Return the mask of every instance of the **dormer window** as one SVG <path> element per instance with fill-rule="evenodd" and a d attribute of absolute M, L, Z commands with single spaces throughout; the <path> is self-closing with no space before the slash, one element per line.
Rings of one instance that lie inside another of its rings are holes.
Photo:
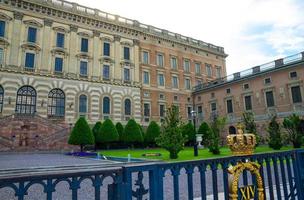
<path fill-rule="evenodd" d="M 32 43 L 36 43 L 37 35 L 37 28 L 31 27 L 29 27 L 28 30 L 28 36 L 27 41 Z"/>

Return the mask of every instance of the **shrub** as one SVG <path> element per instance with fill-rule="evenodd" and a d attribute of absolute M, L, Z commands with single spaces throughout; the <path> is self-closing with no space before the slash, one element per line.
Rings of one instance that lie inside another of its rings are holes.
<path fill-rule="evenodd" d="M 163 131 L 161 131 L 160 135 L 156 139 L 156 143 L 163 148 L 165 148 L 170 154 L 170 158 L 172 159 L 176 159 L 178 158 L 178 154 L 184 147 L 184 143 L 186 142 L 186 138 L 182 135 L 181 128 L 182 125 L 181 120 L 179 116 L 179 112 L 177 107 L 173 105 L 173 106 L 167 109 L 165 119 L 163 123 Z"/>
<path fill-rule="evenodd" d="M 156 142 L 155 140 L 160 134 L 160 127 L 155 121 L 151 121 L 146 131 L 145 137 L 145 141 L 147 145 L 150 145 L 155 146 Z"/>
<path fill-rule="evenodd" d="M 97 121 L 92 129 L 92 132 L 94 136 L 94 138 L 96 138 L 100 128 L 102 126 L 102 122 L 98 121 L 98 123 Z"/>
<path fill-rule="evenodd" d="M 261 139 L 259 134 L 257 133 L 256 124 L 254 118 L 254 114 L 251 112 L 246 112 L 244 113 L 243 114 L 243 118 L 246 132 L 249 133 L 251 133 L 255 135 L 256 137 L 256 145 L 257 147 L 260 143 L 260 139 Z"/>
<path fill-rule="evenodd" d="M 187 142 L 189 145 L 193 145 L 194 144 L 196 135 L 194 126 L 193 125 L 191 122 L 188 122 L 188 123 L 182 126 L 182 132 L 183 136 L 187 138 Z"/>
<path fill-rule="evenodd" d="M 269 133 L 269 147 L 273 149 L 278 150 L 283 146 L 282 141 L 280 125 L 277 121 L 276 118 L 276 116 L 273 116 L 268 126 L 267 132 Z"/>
<path fill-rule="evenodd" d="M 209 146 L 208 147 L 210 152 L 211 152 L 214 154 L 220 154 L 220 145 L 219 147 L 220 139 L 220 135 L 224 128 L 226 123 L 226 118 L 224 117 L 215 117 L 211 123 L 210 128 L 210 137 L 208 142 Z"/>
<path fill-rule="evenodd" d="M 123 135 L 124 142 L 125 142 L 131 145 L 133 149 L 134 145 L 134 144 L 138 143 L 143 142 L 143 139 L 141 131 L 138 125 L 134 119 L 130 119 L 126 125 L 125 128 Z"/>
<path fill-rule="evenodd" d="M 95 143 L 94 135 L 93 135 L 92 131 L 89 126 L 85 118 L 84 117 L 80 117 L 77 121 L 72 130 L 68 141 L 68 144 L 76 145 L 80 145 L 81 151 L 82 153 L 84 145 L 91 145 Z"/>
<path fill-rule="evenodd" d="M 110 144 L 112 142 L 118 141 L 119 140 L 119 136 L 117 131 L 114 125 L 110 119 L 106 119 L 103 123 L 99 130 L 98 135 L 97 133 L 96 141 L 99 143 L 106 143 L 108 148 Z"/>
<path fill-rule="evenodd" d="M 209 145 L 208 141 L 209 143 L 211 136 L 210 134 L 211 134 L 210 128 L 208 124 L 209 123 L 203 122 L 202 122 L 198 130 L 197 134 L 201 134 L 202 136 L 202 142 L 204 146 L 209 146 Z"/>
<path fill-rule="evenodd" d="M 119 122 L 117 122 L 116 125 L 117 126 L 115 126 L 119 136 L 119 141 L 123 141 L 122 137 L 123 135 L 124 129 L 123 125 Z"/>
<path fill-rule="evenodd" d="M 294 148 L 300 148 L 302 144 L 303 140 L 303 120 L 301 120 L 299 116 L 295 114 L 292 115 L 286 118 L 284 118 L 283 125 L 286 130 L 287 130 L 288 136 L 288 141 L 292 143 Z"/>
<path fill-rule="evenodd" d="M 142 136 L 142 137 L 144 141 L 145 136 L 145 132 L 144 131 L 143 126 L 141 126 L 138 122 L 137 124 L 140 130 L 140 132 Z"/>

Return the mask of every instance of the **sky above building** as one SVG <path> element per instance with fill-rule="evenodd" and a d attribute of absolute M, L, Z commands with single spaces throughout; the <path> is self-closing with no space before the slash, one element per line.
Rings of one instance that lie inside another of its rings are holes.
<path fill-rule="evenodd" d="M 231 1 L 221 0 L 189 0 L 185 1 L 177 0 L 78 0 L 69 0 L 79 4 L 113 14 L 139 21 L 142 23 L 151 25 L 210 43 L 220 46 L 225 47 L 225 52 L 229 55 L 226 60 L 227 73 L 229 74 L 269 62 L 275 59 L 285 57 L 300 52 L 304 50 L 304 0 L 235 0 Z"/>

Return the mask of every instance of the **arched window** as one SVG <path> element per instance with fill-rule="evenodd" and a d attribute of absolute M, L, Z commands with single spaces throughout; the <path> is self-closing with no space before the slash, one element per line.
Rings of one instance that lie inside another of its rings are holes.
<path fill-rule="evenodd" d="M 0 84 L 0 114 L 2 112 L 3 108 L 3 104 L 4 94 L 4 90 L 2 86 Z"/>
<path fill-rule="evenodd" d="M 124 103 L 125 115 L 131 115 L 131 103 L 130 99 L 126 99 Z"/>
<path fill-rule="evenodd" d="M 103 114 L 110 114 L 110 98 L 108 97 L 104 97 L 103 100 Z"/>
<path fill-rule="evenodd" d="M 30 86 L 22 86 L 17 92 L 16 109 L 16 113 L 27 114 L 34 114 L 36 110 L 36 100 L 37 96 L 36 92 L 34 88 Z"/>
<path fill-rule="evenodd" d="M 80 94 L 79 101 L 79 112 L 82 113 L 86 113 L 87 111 L 87 96 L 83 94 L 81 96 Z"/>
<path fill-rule="evenodd" d="M 53 89 L 49 92 L 48 97 L 48 116 L 51 117 L 64 117 L 65 113 L 65 95 L 63 91 L 59 89 Z"/>

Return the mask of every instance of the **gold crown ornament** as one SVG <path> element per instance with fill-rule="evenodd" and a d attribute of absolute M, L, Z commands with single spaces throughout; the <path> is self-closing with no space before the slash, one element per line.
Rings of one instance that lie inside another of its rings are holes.
<path fill-rule="evenodd" d="M 254 134 L 250 133 L 245 133 L 243 132 L 244 126 L 240 123 L 236 126 L 237 128 L 237 134 L 229 134 L 227 137 L 227 144 L 232 152 L 235 156 L 249 155 L 253 154 L 256 143 L 256 138 Z"/>

